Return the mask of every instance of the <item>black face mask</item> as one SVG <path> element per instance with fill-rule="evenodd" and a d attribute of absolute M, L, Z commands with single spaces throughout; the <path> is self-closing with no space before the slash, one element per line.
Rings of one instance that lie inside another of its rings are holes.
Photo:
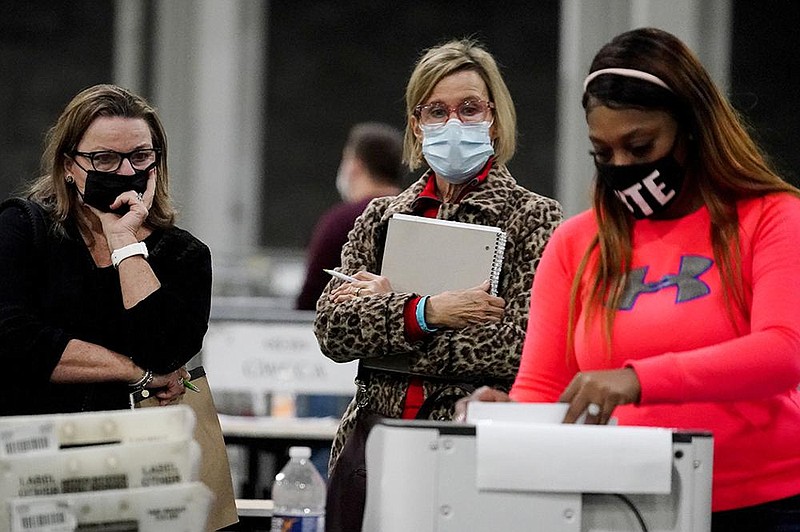
<path fill-rule="evenodd" d="M 130 209 L 126 203 L 121 207 L 114 210 L 109 207 L 120 194 L 132 190 L 138 193 L 144 193 L 146 189 L 149 175 L 149 169 L 135 171 L 133 175 L 122 175 L 114 173 L 91 170 L 87 171 L 83 199 L 84 203 L 104 212 L 111 212 L 122 215 Z"/>
<path fill-rule="evenodd" d="M 685 173 L 671 153 L 653 162 L 628 165 L 612 165 L 596 163 L 598 177 L 609 187 L 631 212 L 635 218 L 641 219 L 653 216 L 663 212 L 673 203 L 682 189 Z"/>

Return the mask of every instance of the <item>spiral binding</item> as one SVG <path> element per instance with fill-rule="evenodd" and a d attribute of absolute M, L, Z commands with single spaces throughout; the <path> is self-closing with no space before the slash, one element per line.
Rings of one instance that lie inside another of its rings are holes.
<path fill-rule="evenodd" d="M 499 282 L 504 256 L 507 239 L 507 233 L 500 231 L 502 232 L 497 233 L 490 275 L 491 294 L 495 296 L 497 295 Z"/>

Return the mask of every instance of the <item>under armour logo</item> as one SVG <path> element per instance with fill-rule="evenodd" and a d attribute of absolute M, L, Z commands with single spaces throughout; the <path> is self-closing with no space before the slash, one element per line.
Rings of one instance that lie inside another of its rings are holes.
<path fill-rule="evenodd" d="M 704 296 L 710 293 L 710 287 L 698 278 L 712 266 L 713 262 L 710 258 L 696 256 L 682 256 L 678 274 L 667 274 L 661 280 L 654 282 L 644 282 L 648 267 L 635 269 L 629 273 L 626 285 L 620 302 L 619 309 L 624 310 L 630 310 L 634 305 L 639 295 L 646 293 L 653 293 L 666 288 L 677 287 L 676 303 L 681 303 Z"/>

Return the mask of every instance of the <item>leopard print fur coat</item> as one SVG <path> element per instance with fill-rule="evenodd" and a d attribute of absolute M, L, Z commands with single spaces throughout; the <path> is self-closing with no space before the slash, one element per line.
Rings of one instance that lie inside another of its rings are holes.
<path fill-rule="evenodd" d="M 518 185 L 504 165 L 492 169 L 482 185 L 469 193 L 458 204 L 442 203 L 437 218 L 500 227 L 508 234 L 498 293 L 506 302 L 504 317 L 500 322 L 457 330 L 441 329 L 420 342 L 410 343 L 404 334 L 403 304 L 416 295 L 411 293 L 389 293 L 353 299 L 336 305 L 327 296 L 341 281 L 332 278 L 318 302 L 314 329 L 322 352 L 333 361 L 342 362 L 403 353 L 408 355 L 410 371 L 420 374 L 458 376 L 476 385 L 487 383 L 508 392 L 517 371 L 527 324 L 532 280 L 546 242 L 562 219 L 562 210 L 558 202 L 534 193 Z M 374 199 L 357 220 L 342 251 L 341 271 L 351 275 L 360 270 L 379 273 L 388 220 L 394 213 L 412 213 L 414 202 L 431 175 L 429 171 L 399 195 Z M 331 470 L 355 422 L 359 402 L 366 403 L 371 410 L 388 417 L 399 418 L 402 413 L 408 378 L 402 375 L 374 371 L 356 382 L 359 390 L 344 414 L 332 446 L 330 464 Z M 433 394 L 449 395 L 449 399 L 436 407 L 429 416 L 434 419 L 452 419 L 455 401 L 468 393 L 468 389 L 424 379 L 423 386 L 426 399 Z M 442 394 L 441 387 L 449 387 L 448 393 Z"/>

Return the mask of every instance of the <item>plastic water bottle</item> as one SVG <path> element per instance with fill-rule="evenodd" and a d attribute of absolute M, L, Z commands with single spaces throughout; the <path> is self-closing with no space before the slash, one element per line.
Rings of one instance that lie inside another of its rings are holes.
<path fill-rule="evenodd" d="M 310 460 L 311 452 L 310 447 L 290 447 L 289 452 L 290 460 L 276 476 L 272 491 L 272 497 L 274 508 L 271 526 L 271 532 L 324 532 L 325 520 L 326 484 L 314 465 Z"/>

